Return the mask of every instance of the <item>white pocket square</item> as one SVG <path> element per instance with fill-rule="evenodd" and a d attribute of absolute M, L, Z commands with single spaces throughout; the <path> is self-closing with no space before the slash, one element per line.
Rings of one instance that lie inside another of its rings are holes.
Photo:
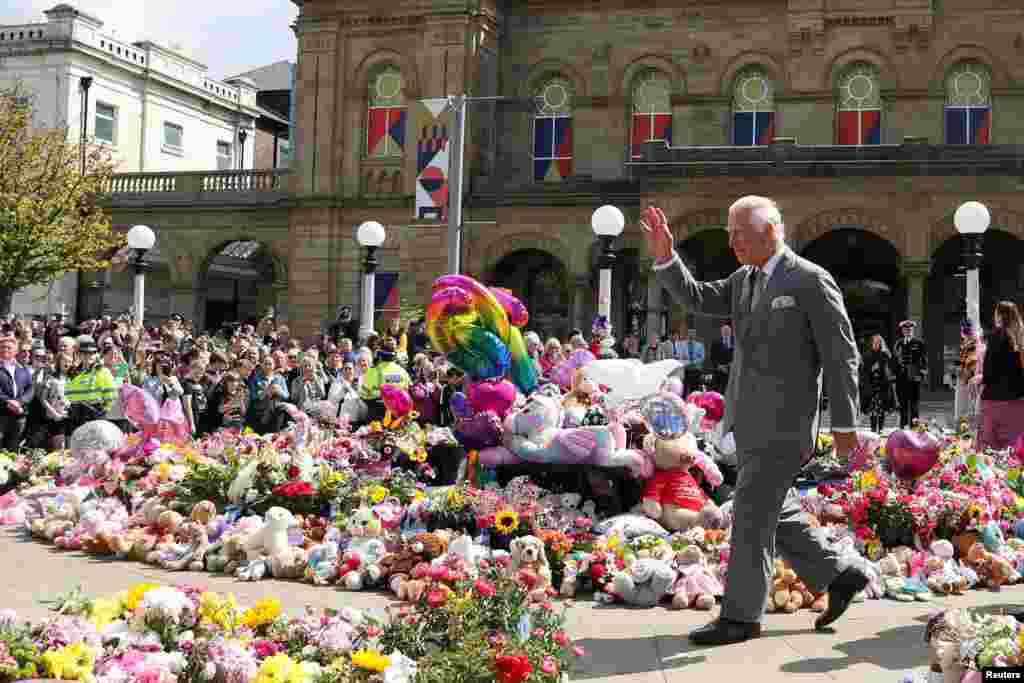
<path fill-rule="evenodd" d="M 780 296 L 772 299 L 771 307 L 773 310 L 794 307 L 796 304 L 795 299 L 791 296 Z"/>

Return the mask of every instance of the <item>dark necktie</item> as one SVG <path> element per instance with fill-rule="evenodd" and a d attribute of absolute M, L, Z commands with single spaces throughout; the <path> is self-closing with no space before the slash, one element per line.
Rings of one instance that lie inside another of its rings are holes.
<path fill-rule="evenodd" d="M 747 305 L 748 312 L 753 310 L 756 306 L 759 293 L 759 286 L 761 279 L 762 272 L 758 267 L 751 270 L 749 277 Z"/>

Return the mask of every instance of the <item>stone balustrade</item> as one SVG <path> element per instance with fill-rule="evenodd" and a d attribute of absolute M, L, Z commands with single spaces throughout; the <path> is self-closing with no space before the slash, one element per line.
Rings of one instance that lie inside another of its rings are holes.
<path fill-rule="evenodd" d="M 288 170 L 284 169 L 261 170 L 131 173 L 117 174 L 112 177 L 108 189 L 108 203 L 112 205 L 129 205 L 143 203 L 190 203 L 204 202 L 217 204 L 230 203 L 258 204 L 275 202 L 285 196 Z"/>

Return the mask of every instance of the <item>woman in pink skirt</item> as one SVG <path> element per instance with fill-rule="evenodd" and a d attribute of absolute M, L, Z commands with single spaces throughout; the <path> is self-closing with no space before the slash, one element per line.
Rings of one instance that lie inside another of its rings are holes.
<path fill-rule="evenodd" d="M 1013 302 L 1001 301 L 995 306 L 994 319 L 995 327 L 988 337 L 983 362 L 981 404 L 981 430 L 979 436 L 979 446 L 1000 449 L 1010 446 L 1024 430 L 1024 371 L 1021 366 L 1024 359 L 1024 324 L 1017 306 Z"/>

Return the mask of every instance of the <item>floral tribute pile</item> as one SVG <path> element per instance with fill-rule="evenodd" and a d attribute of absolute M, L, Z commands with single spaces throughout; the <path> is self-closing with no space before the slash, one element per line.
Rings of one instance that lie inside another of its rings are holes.
<path fill-rule="evenodd" d="M 563 630 L 563 613 L 549 601 L 532 602 L 500 563 L 486 564 L 471 572 L 459 570 L 417 602 L 380 616 L 345 608 L 338 610 L 307 608 L 304 614 L 288 616 L 277 599 L 267 598 L 247 607 L 238 605 L 234 596 L 211 592 L 197 586 L 140 584 L 113 596 L 91 597 L 75 591 L 54 601 L 55 616 L 35 624 L 20 622 L 11 610 L 0 611 L 0 681 L 39 677 L 107 683 L 197 683 L 211 681 L 266 683 L 350 683 L 376 681 L 387 683 L 420 683 L 560 681 L 582 651 Z"/>

